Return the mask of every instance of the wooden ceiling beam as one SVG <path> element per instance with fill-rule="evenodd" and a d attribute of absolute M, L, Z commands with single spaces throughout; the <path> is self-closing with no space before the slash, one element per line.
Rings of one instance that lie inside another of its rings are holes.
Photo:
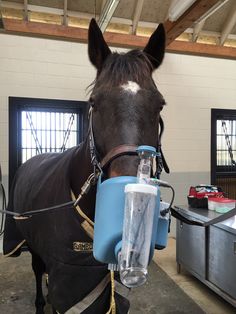
<path fill-rule="evenodd" d="M 220 41 L 220 45 L 223 45 L 227 38 L 230 33 L 234 27 L 234 26 L 236 23 L 236 4 L 235 2 L 234 6 L 226 20 L 226 22 L 221 33 Z"/>
<path fill-rule="evenodd" d="M 64 0 L 64 4 L 63 15 L 63 25 L 67 26 L 68 24 L 68 18 L 67 16 L 68 12 L 67 14 L 68 8 L 68 4 L 67 0 Z"/>
<path fill-rule="evenodd" d="M 50 7 L 40 6 L 29 4 L 28 5 L 28 11 L 36 13 L 40 13 L 53 14 L 63 16 L 64 14 L 63 9 L 54 8 Z M 78 11 L 72 11 L 67 9 L 67 16 L 69 17 L 73 17 L 91 20 L 93 17 L 94 19 L 94 14 L 87 13 Z M 1 7 L 4 8 L 14 9 L 19 10 L 24 10 L 24 6 L 23 3 L 19 3 L 7 1 L 5 1 L 1 3 Z M 131 26 L 133 21 L 132 20 L 132 19 L 117 17 L 113 16 L 110 22 L 113 23 L 122 24 Z M 153 29 L 157 27 L 158 23 L 149 22 L 143 21 L 139 21 L 139 26 L 142 27 L 152 28 Z M 103 0 L 101 7 L 102 11 L 103 10 L 106 0 Z M 99 13 L 97 16 L 99 17 Z"/>
<path fill-rule="evenodd" d="M 170 22 L 168 19 L 164 24 L 166 30 L 167 38 L 167 46 L 173 41 L 188 28 L 190 27 L 197 21 L 208 11 L 213 7 L 220 1 L 218 0 L 198 0 L 187 10 L 183 14 L 178 20 L 174 22 Z"/>
<path fill-rule="evenodd" d="M 4 28 L 2 17 L 1 10 L 0 13 L 0 30 Z"/>
<path fill-rule="evenodd" d="M 170 44 L 167 48 L 166 50 L 167 52 L 184 54 L 196 55 L 219 58 L 232 59 L 236 60 L 236 48 L 224 46 L 205 44 L 189 42 L 188 42 L 176 40 Z"/>
<path fill-rule="evenodd" d="M 45 37 L 81 42 L 87 42 L 88 31 L 85 29 L 74 27 L 70 27 L 62 25 L 56 25 L 33 22 L 28 22 L 20 20 L 8 19 L 3 19 L 4 27 L 6 33 L 23 34 L 31 36 Z M 173 53 L 177 53 L 199 55 L 220 58 L 236 59 L 236 48 L 222 46 L 210 45 L 189 42 L 179 41 L 174 41 L 167 47 L 167 51 Z M 125 34 L 121 34 L 106 32 L 104 35 L 106 42 L 111 46 L 130 48 L 143 48 L 147 43 L 148 39 L 147 37 Z"/>
<path fill-rule="evenodd" d="M 139 20 L 141 15 L 144 2 L 144 0 L 138 0 L 134 10 L 132 25 L 132 28 L 131 33 L 135 35 L 137 30 Z"/>
<path fill-rule="evenodd" d="M 72 27 L 61 25 L 43 23 L 35 22 L 27 22 L 22 20 L 3 18 L 3 22 L 5 31 L 11 33 L 25 35 L 34 35 L 42 37 L 51 37 L 62 38 L 72 40 L 77 40 L 83 42 L 87 41 L 87 30 L 82 28 Z"/>
<path fill-rule="evenodd" d="M 28 0 L 24 0 L 24 8 L 23 12 L 24 20 L 27 21 L 28 21 Z"/>
<path fill-rule="evenodd" d="M 229 0 L 223 0 L 219 1 L 207 12 L 201 17 L 199 22 L 194 23 L 192 38 L 192 42 L 196 42 L 200 33 L 202 30 L 204 26 L 206 20 L 213 14 L 223 6 Z M 218 39 L 218 36 L 217 37 Z"/>
<path fill-rule="evenodd" d="M 199 22 L 194 26 L 193 31 L 192 38 L 192 42 L 196 42 L 198 38 L 199 34 L 202 30 L 205 23 L 205 20 L 203 20 Z"/>

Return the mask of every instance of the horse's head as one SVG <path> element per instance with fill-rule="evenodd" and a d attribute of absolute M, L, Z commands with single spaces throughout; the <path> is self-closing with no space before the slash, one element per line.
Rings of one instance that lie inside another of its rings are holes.
<path fill-rule="evenodd" d="M 133 50 L 123 54 L 112 53 L 106 43 L 101 32 L 94 19 L 90 22 L 88 50 L 90 60 L 97 70 L 97 75 L 92 93 L 90 99 L 90 103 L 92 110 L 92 120 L 94 139 L 97 152 L 97 157 L 100 161 L 110 152 L 121 145 L 148 145 L 156 147 L 158 142 L 158 129 L 160 112 L 165 102 L 162 96 L 158 90 L 152 78 L 152 73 L 161 63 L 164 57 L 165 45 L 165 33 L 163 25 L 161 23 L 150 38 L 148 43 L 143 51 L 139 50 Z M 138 159 L 137 156 L 125 154 L 114 159 L 107 168 L 109 177 L 121 175 L 136 175 Z"/>

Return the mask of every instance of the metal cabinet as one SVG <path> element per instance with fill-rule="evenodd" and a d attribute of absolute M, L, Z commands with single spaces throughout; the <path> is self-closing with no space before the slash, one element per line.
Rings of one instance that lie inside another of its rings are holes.
<path fill-rule="evenodd" d="M 179 272 L 182 266 L 218 294 L 234 306 L 236 307 L 236 216 L 235 216 L 222 223 L 204 228 L 204 227 L 188 225 L 180 221 L 177 221 L 176 248 L 176 259 Z M 186 206 L 178 206 L 185 215 L 192 219 L 197 219 L 203 221 L 207 221 L 214 218 L 219 214 L 211 211 L 198 209 L 191 209 Z"/>
<path fill-rule="evenodd" d="M 215 226 L 211 226 L 209 233 L 209 247 L 208 280 L 224 291 L 228 294 L 233 298 L 236 299 L 236 235 L 230 233 Z"/>
<path fill-rule="evenodd" d="M 176 251 L 178 263 L 186 267 L 196 274 L 200 276 L 205 277 L 206 268 L 205 261 L 206 257 L 205 250 L 205 229 L 201 227 L 188 225 L 180 221 L 177 221 L 177 249 Z"/>

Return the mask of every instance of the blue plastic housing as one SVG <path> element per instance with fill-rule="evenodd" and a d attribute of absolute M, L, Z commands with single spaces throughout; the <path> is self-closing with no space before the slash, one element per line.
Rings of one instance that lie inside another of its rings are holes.
<path fill-rule="evenodd" d="M 108 179 L 102 182 L 100 177 L 97 187 L 96 205 L 95 214 L 94 239 L 94 246 L 93 253 L 96 260 L 105 263 L 117 264 L 117 251 L 121 245 L 123 229 L 124 210 L 125 202 L 125 196 L 124 189 L 127 184 L 137 182 L 137 177 L 127 176 L 121 176 Z M 156 238 L 158 227 L 159 208 L 160 200 L 160 193 L 158 187 L 157 205 L 154 218 L 153 227 L 152 243 L 150 250 L 150 261 L 154 253 Z"/>

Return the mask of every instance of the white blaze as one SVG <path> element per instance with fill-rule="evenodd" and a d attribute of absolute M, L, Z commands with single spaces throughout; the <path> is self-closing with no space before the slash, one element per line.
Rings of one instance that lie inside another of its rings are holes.
<path fill-rule="evenodd" d="M 121 87 L 122 87 L 124 91 L 131 92 L 129 93 L 135 94 L 141 89 L 139 85 L 135 82 L 133 81 L 129 81 L 125 84 L 121 85 Z"/>

